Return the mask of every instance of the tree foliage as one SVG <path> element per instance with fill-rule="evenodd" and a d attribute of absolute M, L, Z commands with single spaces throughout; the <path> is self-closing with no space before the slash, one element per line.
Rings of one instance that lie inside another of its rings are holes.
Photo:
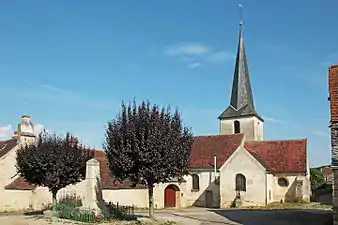
<path fill-rule="evenodd" d="M 310 171 L 311 188 L 313 190 L 314 190 L 320 187 L 325 184 L 325 180 L 323 175 L 321 171 L 319 169 L 315 168 L 311 168 Z"/>
<path fill-rule="evenodd" d="M 55 199 L 57 191 L 71 184 L 75 184 L 85 178 L 86 161 L 93 157 L 93 152 L 79 144 L 76 138 L 67 133 L 65 137 L 60 137 L 43 132 L 39 136 L 36 144 L 26 145 L 17 150 L 16 166 L 18 174 L 26 179 L 29 183 L 41 186 L 48 187 L 53 196 L 53 201 Z"/>
<path fill-rule="evenodd" d="M 122 102 L 122 109 L 116 118 L 109 122 L 106 131 L 106 139 L 104 144 L 104 148 L 109 165 L 110 170 L 113 177 L 122 181 L 127 180 L 135 184 L 144 184 L 148 186 L 149 194 L 149 203 L 150 215 L 152 218 L 152 193 L 154 184 L 162 182 L 168 182 L 175 178 L 181 180 L 183 175 L 188 174 L 188 158 L 190 154 L 192 142 L 192 135 L 189 128 L 183 125 L 178 109 L 173 113 L 171 113 L 170 107 L 165 108 L 161 108 L 157 105 L 150 106 L 150 102 L 142 102 L 138 107 L 135 102 L 127 106 Z"/>

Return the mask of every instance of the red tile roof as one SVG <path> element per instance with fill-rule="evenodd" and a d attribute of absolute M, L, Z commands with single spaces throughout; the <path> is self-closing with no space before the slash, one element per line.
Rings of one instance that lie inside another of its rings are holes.
<path fill-rule="evenodd" d="M 195 168 L 212 168 L 214 163 L 214 155 L 216 154 L 217 163 L 217 167 L 221 167 L 224 163 L 233 153 L 240 145 L 243 138 L 243 134 L 236 134 L 232 135 L 224 135 L 202 136 L 198 136 L 194 137 L 194 141 L 193 143 L 189 160 L 190 167 Z"/>
<path fill-rule="evenodd" d="M 300 140 L 291 140 L 269 141 L 255 141 L 245 142 L 244 147 L 250 152 L 254 154 L 260 158 L 265 164 L 266 169 L 271 172 L 276 173 L 307 173 L 307 140 L 305 139 Z"/>
<path fill-rule="evenodd" d="M 101 184 L 101 188 L 104 189 L 127 189 L 134 188 L 141 189 L 146 188 L 146 186 L 138 185 L 135 187 L 133 187 L 131 183 L 127 181 L 121 182 L 118 181 L 110 177 L 110 170 L 108 164 L 105 154 L 105 152 L 100 150 L 95 150 L 94 153 L 94 158 L 99 161 L 100 165 Z"/>
<path fill-rule="evenodd" d="M 328 177 L 332 175 L 332 168 L 330 167 L 324 167 L 321 172 L 322 172 L 322 173 L 324 177 Z"/>
<path fill-rule="evenodd" d="M 6 186 L 5 185 L 5 189 L 22 190 L 31 190 L 35 189 L 36 185 L 30 184 L 23 178 L 21 177 L 17 177 L 19 178 L 16 178 L 13 182 Z"/>
<path fill-rule="evenodd" d="M 5 141 L 0 141 L 0 158 L 4 156 L 5 155 L 17 145 L 17 139 L 13 138 Z"/>

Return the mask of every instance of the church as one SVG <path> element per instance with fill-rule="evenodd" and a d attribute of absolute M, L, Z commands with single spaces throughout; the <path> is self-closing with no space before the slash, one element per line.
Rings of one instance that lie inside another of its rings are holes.
<path fill-rule="evenodd" d="M 193 206 L 216 208 L 223 208 L 245 206 L 264 206 L 272 202 L 299 201 L 309 201 L 311 193 L 309 164 L 306 139 L 288 140 L 264 140 L 263 131 L 264 120 L 258 113 L 255 108 L 244 44 L 242 23 L 240 24 L 238 45 L 233 80 L 231 96 L 229 105 L 218 117 L 220 128 L 220 134 L 204 136 L 195 136 L 189 158 L 190 174 L 184 177 L 184 181 L 180 183 L 174 180 L 169 183 L 161 183 L 156 185 L 154 189 L 154 202 L 155 208 L 181 208 Z M 10 140 L 0 141 L 0 200 L 0 211 L 7 211 L 27 209 L 41 209 L 51 202 L 51 195 L 46 188 L 28 184 L 23 178 L 16 175 L 15 161 L 16 151 L 20 145 L 29 142 L 33 143 L 36 139 L 34 135 L 34 126 L 29 116 L 22 116 L 18 129 Z M 100 180 L 99 184 L 103 200 L 107 202 L 117 202 L 122 205 L 133 205 L 139 208 L 148 208 L 148 193 L 146 187 L 142 186 L 132 187 L 129 183 L 116 181 L 111 178 L 104 151 L 96 150 L 94 158 L 95 164 L 87 164 L 87 175 L 91 170 L 95 171 Z M 69 193 L 74 193 L 85 202 L 91 180 L 88 175 L 85 180 L 60 190 L 57 197 L 61 198 Z"/>

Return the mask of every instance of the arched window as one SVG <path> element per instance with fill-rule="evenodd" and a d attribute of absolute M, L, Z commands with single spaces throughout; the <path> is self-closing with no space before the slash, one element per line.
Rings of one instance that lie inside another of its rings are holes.
<path fill-rule="evenodd" d="M 240 122 L 236 120 L 235 122 L 234 120 L 234 132 L 235 134 L 240 133 Z"/>
<path fill-rule="evenodd" d="M 197 191 L 199 190 L 199 176 L 197 174 L 193 174 L 192 177 L 192 190 Z"/>
<path fill-rule="evenodd" d="M 237 174 L 236 177 L 236 189 L 234 190 L 239 191 L 246 191 L 246 179 L 244 175 L 242 174 Z"/>
<path fill-rule="evenodd" d="M 282 177 L 278 178 L 278 185 L 282 187 L 287 187 L 288 185 L 288 180 L 285 178 Z"/>

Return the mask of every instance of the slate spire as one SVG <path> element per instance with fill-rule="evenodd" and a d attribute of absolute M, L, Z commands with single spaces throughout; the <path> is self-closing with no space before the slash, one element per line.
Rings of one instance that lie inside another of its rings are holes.
<path fill-rule="evenodd" d="M 254 105 L 252 92 L 247 61 L 244 44 L 243 35 L 242 23 L 240 23 L 239 34 L 239 39 L 234 73 L 232 91 L 230 105 L 234 107 L 234 108 L 238 110 L 246 104 L 250 105 L 254 110 Z"/>
<path fill-rule="evenodd" d="M 249 116 L 254 115 L 263 121 L 263 120 L 258 114 L 255 110 L 252 91 L 251 86 L 248 66 L 246 54 L 244 45 L 243 32 L 243 24 L 241 19 L 239 26 L 239 38 L 237 52 L 233 81 L 231 96 L 230 104 L 228 108 L 219 116 L 219 120 L 220 119 Z"/>

